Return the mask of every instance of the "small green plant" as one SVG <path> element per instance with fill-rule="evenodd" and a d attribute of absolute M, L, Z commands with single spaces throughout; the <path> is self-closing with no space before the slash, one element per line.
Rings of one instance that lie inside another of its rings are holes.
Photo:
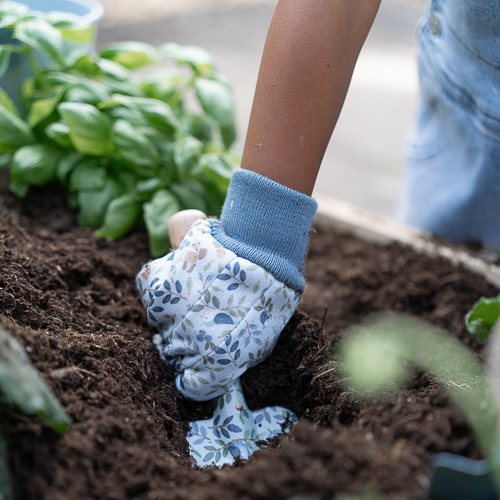
<path fill-rule="evenodd" d="M 500 317 L 500 296 L 493 298 L 488 298 L 482 297 L 479 301 L 475 303 L 471 310 L 466 315 L 465 320 L 468 331 L 475 336 L 478 341 L 482 343 L 487 341 L 491 334 L 495 325 Z"/>
<path fill-rule="evenodd" d="M 485 456 L 490 458 L 496 483 L 500 487 L 500 471 L 494 459 L 499 448 L 498 419 L 499 411 L 490 382 L 484 369 L 473 354 L 456 339 L 427 323 L 417 319 L 398 314 L 382 314 L 375 316 L 364 323 L 349 330 L 341 347 L 341 358 L 347 377 L 347 382 L 350 387 L 363 395 L 372 397 L 397 387 L 404 381 L 412 365 L 424 370 L 432 376 L 446 388 L 466 417 Z"/>
<path fill-rule="evenodd" d="M 57 400 L 31 363 L 25 351 L 19 343 L 4 330 L 0 328 L 0 404 L 1 410 L 38 418 L 41 422 L 59 434 L 63 434 L 69 427 L 70 420 Z M 11 489 L 8 471 L 6 445 L 0 431 L 0 500 L 5 500 L 11 498 Z"/>
<path fill-rule="evenodd" d="M 34 75 L 23 84 L 23 101 L 26 112 L 21 116 L 5 92 L 0 91 L 0 165 L 10 170 L 10 190 L 20 197 L 26 196 L 30 186 L 42 186 L 57 182 L 67 191 L 69 205 L 78 211 L 78 224 L 97 229 L 96 236 L 114 239 L 121 238 L 138 225 L 146 225 L 152 256 L 162 255 L 169 247 L 166 225 L 169 217 L 182 208 L 196 208 L 213 215 L 218 214 L 223 203 L 231 175 L 239 160 L 232 147 L 236 137 L 234 103 L 231 88 L 215 67 L 212 57 L 200 48 L 167 44 L 157 48 L 138 42 L 113 43 L 98 54 L 83 53 L 77 45 L 69 43 L 85 35 L 75 18 L 65 15 L 35 13 L 14 2 L 2 1 L 0 5 L 0 27 L 12 31 L 12 44 L 0 46 L 0 77 L 8 68 L 11 55 L 29 58 Z M 175 62 L 160 74 L 136 73 L 165 59 Z"/>

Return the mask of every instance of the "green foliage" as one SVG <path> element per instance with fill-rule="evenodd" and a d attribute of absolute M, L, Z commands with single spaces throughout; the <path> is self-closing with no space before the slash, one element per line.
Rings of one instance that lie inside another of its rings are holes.
<path fill-rule="evenodd" d="M 0 48 L 0 75 L 6 70 L 13 51 L 32 63 L 33 77 L 23 83 L 24 116 L 20 116 L 9 98 L 0 91 L 0 152 L 2 165 L 10 164 L 10 188 L 17 196 L 27 196 L 30 187 L 58 183 L 69 192 L 68 203 L 78 210 L 78 224 L 95 228 L 97 236 L 115 239 L 125 235 L 136 226 L 145 226 L 148 232 L 152 256 L 158 256 L 168 251 L 167 219 L 179 208 L 201 208 L 216 216 L 220 211 L 231 175 L 240 159 L 231 151 L 236 137 L 234 102 L 231 90 L 224 78 L 218 73 L 211 55 L 199 48 L 167 44 L 157 48 L 142 42 L 115 42 L 96 54 L 88 54 L 64 41 L 78 42 L 86 37 L 86 31 L 69 15 L 35 13 L 14 2 L 0 2 L 0 26 L 10 30 L 17 43 Z M 156 74 L 133 74 L 137 70 L 161 62 L 166 58 L 170 63 L 166 71 Z M 45 62 L 42 68 L 37 61 L 41 54 Z"/>
<path fill-rule="evenodd" d="M 469 332 L 474 335 L 479 342 L 486 342 L 492 332 L 493 328 L 500 317 L 500 296 L 493 298 L 481 298 L 466 315 L 465 318 L 466 325 Z"/>
<path fill-rule="evenodd" d="M 0 406 L 5 409 L 28 416 L 36 417 L 47 426 L 62 435 L 69 427 L 70 421 L 60 404 L 31 363 L 23 347 L 8 333 L 0 327 Z M 11 498 L 11 493 L 7 462 L 6 446 L 0 432 L 0 500 Z"/>
<path fill-rule="evenodd" d="M 423 321 L 399 314 L 379 314 L 348 331 L 340 350 L 341 358 L 346 374 L 346 380 L 350 387 L 366 396 L 375 396 L 402 383 L 411 363 L 430 374 L 446 388 L 466 417 L 485 456 L 492 457 L 498 445 L 498 422 L 499 412 L 491 386 L 484 369 L 473 354 L 455 338 L 448 335 L 429 324 Z M 495 479 L 500 487 L 500 470 L 495 470 Z"/>

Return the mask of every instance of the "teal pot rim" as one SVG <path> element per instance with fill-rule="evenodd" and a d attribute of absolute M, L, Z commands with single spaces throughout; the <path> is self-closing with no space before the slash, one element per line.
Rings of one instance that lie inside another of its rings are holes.
<path fill-rule="evenodd" d="M 66 3 L 81 7 L 87 11 L 83 14 L 76 14 L 81 21 L 82 26 L 90 26 L 96 24 L 102 17 L 104 13 L 104 6 L 97 0 L 65 0 Z M 54 9 L 51 9 L 50 4 L 53 3 L 49 0 L 46 0 L 42 9 L 33 6 L 33 2 L 29 0 L 17 0 L 34 10 L 42 10 L 45 12 L 49 12 L 53 10 L 65 11 L 63 9 L 55 7 Z M 72 10 L 68 8 L 67 12 L 72 12 Z"/>

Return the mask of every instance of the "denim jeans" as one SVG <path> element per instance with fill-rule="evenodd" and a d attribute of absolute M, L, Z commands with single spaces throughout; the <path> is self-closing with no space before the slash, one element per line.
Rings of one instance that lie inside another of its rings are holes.
<path fill-rule="evenodd" d="M 494 245 L 500 245 L 500 0 L 433 0 L 428 14 L 420 25 L 418 34 L 420 44 L 418 62 L 420 85 L 420 97 L 418 118 L 407 148 L 405 179 L 398 216 L 402 222 L 425 229 L 442 237 L 464 242 L 477 241 Z"/>

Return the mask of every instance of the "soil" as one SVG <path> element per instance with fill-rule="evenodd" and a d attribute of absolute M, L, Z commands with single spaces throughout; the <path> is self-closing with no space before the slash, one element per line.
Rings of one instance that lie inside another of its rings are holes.
<path fill-rule="evenodd" d="M 463 316 L 480 295 L 495 295 L 498 291 L 475 276 L 440 259 L 425 259 L 398 245 L 376 246 L 341 233 L 319 230 L 313 236 L 306 271 L 308 287 L 300 307 L 288 326 L 271 358 L 245 375 L 244 384 L 251 407 L 279 404 L 294 410 L 301 418 L 290 436 L 276 440 L 271 447 L 233 468 L 199 470 L 191 467 L 184 436 L 189 421 L 211 415 L 211 403 L 196 404 L 185 401 L 173 388 L 172 372 L 158 360 L 134 285 L 135 274 L 148 257 L 145 233 L 139 231 L 117 243 L 94 239 L 90 230 L 74 227 L 74 215 L 65 206 L 60 193 L 34 189 L 27 200 L 21 202 L 6 192 L 4 178 L 0 193 L 0 325 L 12 332 L 23 344 L 73 420 L 72 428 L 61 438 L 30 419 L 0 415 L 1 428 L 8 440 L 11 470 L 17 499 L 174 499 L 288 498 L 295 495 L 324 499 L 371 491 L 391 497 L 426 498 L 432 455 L 443 450 L 477 458 L 478 453 L 465 420 L 443 390 L 430 379 L 416 372 L 407 386 L 377 402 L 360 402 L 344 388 L 331 352 L 348 327 L 377 310 L 407 311 L 450 331 L 480 355 L 480 349 L 464 328 Z"/>

